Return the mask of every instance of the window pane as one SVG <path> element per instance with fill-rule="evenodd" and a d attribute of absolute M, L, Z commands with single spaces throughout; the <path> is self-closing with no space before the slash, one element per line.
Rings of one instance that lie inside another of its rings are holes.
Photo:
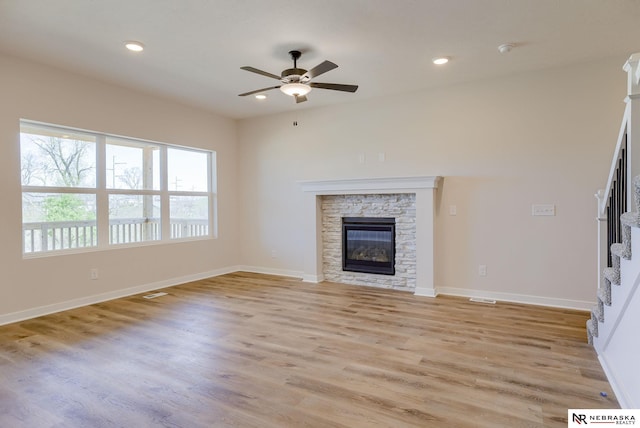
<path fill-rule="evenodd" d="M 156 195 L 109 195 L 109 204 L 110 244 L 117 244 L 158 240 L 161 238 L 160 211 L 160 197 Z"/>
<path fill-rule="evenodd" d="M 44 193 L 23 193 L 23 247 L 24 253 L 28 253 L 86 247 L 92 247 L 97 245 L 96 221 L 96 195 L 76 194 Z"/>
<path fill-rule="evenodd" d="M 76 132 L 67 132 L 50 128 L 22 124 L 20 137 L 22 185 L 35 186 L 64 187 L 81 187 L 94 188 L 96 184 L 96 148 L 95 139 L 93 135 Z"/>
<path fill-rule="evenodd" d="M 160 190 L 159 169 L 159 146 L 153 144 L 109 137 L 107 138 L 106 153 L 106 187 L 111 189 Z"/>
<path fill-rule="evenodd" d="M 208 202 L 209 198 L 206 196 L 172 196 L 170 199 L 170 214 L 171 238 L 182 238 L 202 236 L 208 236 L 209 232 L 209 209 Z"/>
<path fill-rule="evenodd" d="M 204 152 L 186 150 L 170 148 L 167 150 L 168 164 L 168 190 L 173 191 L 209 191 L 208 180 L 208 154 Z"/>

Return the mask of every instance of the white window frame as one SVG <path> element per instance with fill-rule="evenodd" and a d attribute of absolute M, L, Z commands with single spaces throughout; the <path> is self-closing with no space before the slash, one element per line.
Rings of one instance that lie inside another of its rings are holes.
<path fill-rule="evenodd" d="M 25 231 L 22 232 L 22 253 L 24 258 L 45 257 L 65 254 L 98 251 L 127 247 L 134 247 L 210 239 L 217 239 L 218 232 L 217 223 L 217 179 L 216 152 L 211 150 L 182 146 L 135 138 L 33 121 L 26 119 L 20 119 L 21 134 L 23 125 L 44 129 L 49 129 L 62 134 L 75 132 L 93 135 L 96 139 L 96 188 L 21 185 L 22 193 L 63 193 L 96 195 L 96 215 L 97 245 L 91 246 L 26 252 L 25 239 Z M 151 144 L 159 147 L 160 151 L 159 174 L 161 187 L 157 190 L 147 189 L 126 189 L 108 188 L 106 183 L 107 171 L 106 151 L 107 141 L 110 137 L 137 143 Z M 110 243 L 109 195 L 160 196 L 160 213 L 161 231 L 159 239 L 121 243 Z M 169 148 L 207 154 L 207 191 L 191 191 L 169 190 L 167 171 L 168 165 L 167 152 Z M 171 238 L 170 200 L 171 196 L 187 196 L 208 197 L 208 222 L 206 235 Z M 25 222 L 21 213 L 21 226 Z"/>

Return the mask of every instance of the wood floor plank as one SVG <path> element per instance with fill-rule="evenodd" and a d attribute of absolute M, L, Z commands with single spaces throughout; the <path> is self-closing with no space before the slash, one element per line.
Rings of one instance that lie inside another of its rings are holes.
<path fill-rule="evenodd" d="M 454 297 L 425 298 L 393 290 L 331 283 L 309 284 L 290 278 L 239 272 L 163 289 L 168 295 L 150 300 L 137 295 L 59 313 L 0 327 L 0 426 L 15 427 L 265 427 L 566 427 L 567 408 L 617 408 L 617 402 L 591 347 L 586 344 L 586 312 L 504 303 L 485 305 Z"/>

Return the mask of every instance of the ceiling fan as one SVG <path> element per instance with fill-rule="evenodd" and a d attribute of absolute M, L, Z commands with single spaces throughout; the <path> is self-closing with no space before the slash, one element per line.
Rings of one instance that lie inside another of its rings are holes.
<path fill-rule="evenodd" d="M 238 96 L 246 96 L 278 88 L 284 93 L 295 98 L 296 103 L 307 101 L 306 95 L 310 92 L 312 88 L 325 89 L 349 92 L 354 92 L 358 89 L 358 85 L 351 85 L 328 83 L 312 82 L 311 80 L 320 75 L 338 67 L 335 63 L 326 60 L 310 70 L 306 70 L 301 68 L 297 68 L 297 61 L 301 56 L 301 51 L 293 50 L 289 52 L 293 62 L 293 68 L 286 69 L 282 71 L 280 76 L 248 66 L 241 67 L 241 69 L 255 73 L 278 80 L 283 84 L 264 88 L 240 94 Z"/>

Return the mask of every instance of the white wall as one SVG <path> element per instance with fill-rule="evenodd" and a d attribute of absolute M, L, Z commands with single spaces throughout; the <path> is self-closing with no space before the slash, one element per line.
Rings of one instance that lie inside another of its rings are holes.
<path fill-rule="evenodd" d="M 303 269 L 301 233 L 303 195 L 296 182 L 300 180 L 425 175 L 445 176 L 437 201 L 436 236 L 436 287 L 447 293 L 495 297 L 563 306 L 588 308 L 595 299 L 597 284 L 596 250 L 595 191 L 604 186 L 623 111 L 626 79 L 621 67 L 627 58 L 615 58 L 595 63 L 537 72 L 434 90 L 239 121 L 241 244 L 241 264 L 257 268 L 295 274 Z M 556 204 L 556 217 L 531 217 L 531 204 Z M 487 265 L 487 277 L 477 276 L 479 264 Z M 457 205 L 457 216 L 448 216 L 449 205 Z M 358 163 L 360 153 L 366 156 L 365 164 Z M 384 152 L 386 160 L 379 163 L 378 154 Z"/>
<path fill-rule="evenodd" d="M 237 228 L 236 123 L 208 112 L 48 67 L 0 55 L 0 140 L 2 147 L 0 162 L 0 193 L 2 197 L 0 208 L 0 270 L 2 277 L 0 288 L 0 321 L 6 322 L 19 317 L 37 314 L 39 310 L 63 308 L 66 302 L 84 303 L 97 295 L 116 295 L 126 289 L 164 283 L 209 273 L 235 265 L 238 260 Z M 187 243 L 155 245 L 142 248 L 122 249 L 23 260 L 21 249 L 21 205 L 19 151 L 19 118 L 28 119 L 168 143 L 215 150 L 217 154 L 218 174 L 219 239 Z M 88 280 L 91 267 L 99 269 L 99 280 Z"/>

